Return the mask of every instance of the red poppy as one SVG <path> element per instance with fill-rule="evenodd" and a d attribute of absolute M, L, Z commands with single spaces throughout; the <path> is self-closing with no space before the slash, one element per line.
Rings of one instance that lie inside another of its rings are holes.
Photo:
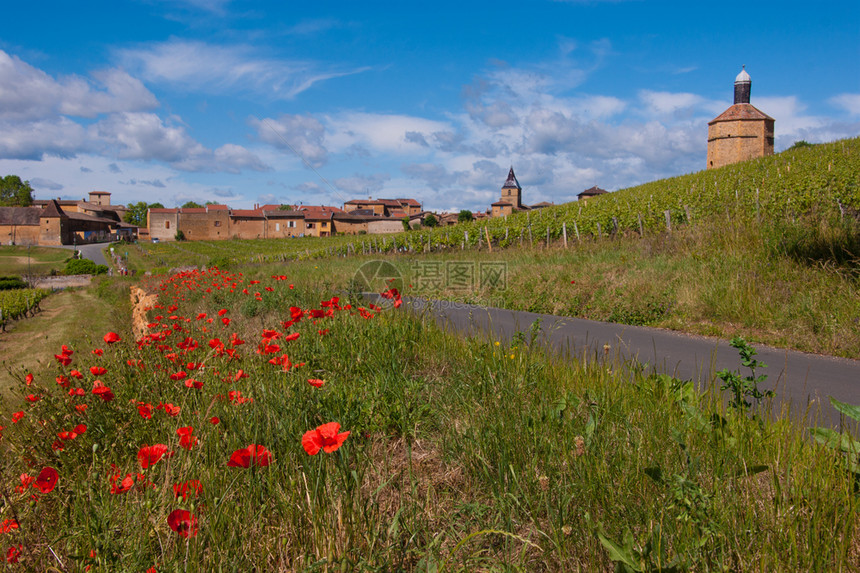
<path fill-rule="evenodd" d="M 106 343 L 110 345 L 120 341 L 121 339 L 117 333 L 113 332 L 108 332 L 104 337 L 105 344 Z"/>
<path fill-rule="evenodd" d="M 324 385 L 325 381 L 321 379 L 308 379 L 307 382 L 312 386 L 318 388 L 322 387 Z"/>
<path fill-rule="evenodd" d="M 210 422 L 211 424 L 216 425 L 220 423 L 220 418 L 216 417 L 218 416 L 212 416 L 214 417 L 210 418 Z"/>
<path fill-rule="evenodd" d="M 39 401 L 40 399 L 40 397 L 36 395 L 30 394 L 25 398 L 29 401 L 34 403 Z"/>
<path fill-rule="evenodd" d="M 340 424 L 336 422 L 330 422 L 305 433 L 302 439 L 302 444 L 306 452 L 310 455 L 316 455 L 321 449 L 326 453 L 331 453 L 337 450 L 349 436 L 350 432 L 338 433 L 340 428 Z"/>
<path fill-rule="evenodd" d="M 284 337 L 285 342 L 286 341 L 292 341 L 297 339 L 300 335 L 300 333 L 296 332 L 288 335 Z"/>
<path fill-rule="evenodd" d="M 74 352 L 74 351 L 70 349 L 67 345 L 63 344 L 61 348 L 61 354 L 68 356 L 71 356 Z"/>
<path fill-rule="evenodd" d="M 77 404 L 75 407 L 79 412 L 84 413 L 88 407 L 88 405 L 86 404 Z"/>
<path fill-rule="evenodd" d="M 164 404 L 164 410 L 169 416 L 174 417 L 178 416 L 182 407 L 175 406 L 171 403 L 167 403 L 169 404 Z"/>
<path fill-rule="evenodd" d="M 189 480 L 184 483 L 173 484 L 173 490 L 176 498 L 180 498 L 178 497 L 186 498 L 193 492 L 196 498 L 201 493 L 202 489 L 202 483 L 198 480 Z"/>
<path fill-rule="evenodd" d="M 44 494 L 51 492 L 55 488 L 58 478 L 58 472 L 52 467 L 44 467 L 35 480 L 34 487 Z"/>
<path fill-rule="evenodd" d="M 137 455 L 139 461 L 142 469 L 146 469 L 150 466 L 155 464 L 164 456 L 170 457 L 174 453 L 168 451 L 168 447 L 164 444 L 156 444 L 152 446 L 145 446 L 141 447 Z"/>
<path fill-rule="evenodd" d="M 71 357 L 65 354 L 61 354 L 59 355 L 54 355 L 55 358 L 58 362 L 64 366 L 68 366 L 71 362 Z"/>
<path fill-rule="evenodd" d="M 221 320 L 224 326 L 228 326 L 229 325 L 231 321 L 230 318 L 225 317 L 221 319 Z"/>
<path fill-rule="evenodd" d="M 103 350 L 99 348 L 98 348 L 91 351 L 92 354 L 98 356 L 103 356 Z"/>
<path fill-rule="evenodd" d="M 13 423 L 17 423 L 19 421 L 23 418 L 24 418 L 25 414 L 23 411 L 20 411 L 12 414 L 12 421 Z"/>
<path fill-rule="evenodd" d="M 0 534 L 8 533 L 12 530 L 20 528 L 18 522 L 14 519 L 5 519 L 0 525 Z"/>
<path fill-rule="evenodd" d="M 99 376 L 103 375 L 107 372 L 106 368 L 105 368 L 101 366 L 91 366 L 89 370 L 94 376 Z"/>
<path fill-rule="evenodd" d="M 152 419 L 152 405 L 147 403 L 139 403 L 138 408 L 139 414 L 145 419 Z"/>
<path fill-rule="evenodd" d="M 186 510 L 176 509 L 168 516 L 168 524 L 172 530 L 184 538 L 192 537 L 196 536 L 198 531 L 197 518 L 190 512 Z"/>
<path fill-rule="evenodd" d="M 322 336 L 329 334 L 329 329 L 320 329 L 322 330 L 318 330 L 319 335 Z"/>
<path fill-rule="evenodd" d="M 208 314 L 204 313 L 199 313 L 196 318 L 197 320 L 201 320 L 206 318 Z"/>
<path fill-rule="evenodd" d="M 11 546 L 8 550 L 6 555 L 6 559 L 8 563 L 17 563 L 22 553 L 23 544 L 19 544 L 17 547 Z"/>
<path fill-rule="evenodd" d="M 79 371 L 75 369 L 72 369 L 69 374 L 73 377 L 77 379 L 83 379 L 84 375 Z"/>
<path fill-rule="evenodd" d="M 106 386 L 99 380 L 94 381 L 94 386 L 92 390 L 92 393 L 101 397 L 105 402 L 109 402 L 114 399 L 114 395 L 109 387 Z"/>
<path fill-rule="evenodd" d="M 115 475 L 110 478 L 111 488 L 111 494 L 121 494 L 130 490 L 134 484 L 134 476 L 129 473 L 121 480 L 119 480 L 120 476 L 119 475 Z"/>
<path fill-rule="evenodd" d="M 192 378 L 189 378 L 185 380 L 184 384 L 189 388 L 201 389 L 203 386 L 203 382 L 197 380 Z"/>
<path fill-rule="evenodd" d="M 223 308 L 217 312 L 219 316 L 223 316 L 227 313 L 227 309 Z"/>
<path fill-rule="evenodd" d="M 87 426 L 84 424 L 79 424 L 74 428 L 74 432 L 78 434 L 79 435 L 85 433 L 87 430 Z"/>
<path fill-rule="evenodd" d="M 187 372 L 181 370 L 177 372 L 170 375 L 170 378 L 175 381 L 183 380 L 183 379 L 187 377 Z"/>
<path fill-rule="evenodd" d="M 65 375 L 61 375 L 56 377 L 56 380 L 57 384 L 64 388 L 68 387 L 70 382 L 69 381 L 68 377 L 64 376 Z"/>
<path fill-rule="evenodd" d="M 193 429 L 192 425 L 187 427 L 181 427 L 176 430 L 176 434 L 180 436 L 180 446 L 190 451 L 198 442 L 198 438 L 193 435 Z"/>
<path fill-rule="evenodd" d="M 259 467 L 269 466 L 272 460 L 272 455 L 264 446 L 252 444 L 244 448 L 234 451 L 228 463 L 228 467 L 237 467 L 248 468 L 255 464 Z"/>
<path fill-rule="evenodd" d="M 20 475 L 20 479 L 21 483 L 20 485 L 16 486 L 16 492 L 21 493 L 23 492 L 32 485 L 36 478 L 25 473 Z"/>
<path fill-rule="evenodd" d="M 31 385 L 34 379 L 34 377 L 32 373 L 28 373 L 25 377 L 25 384 L 29 386 L 30 385 Z"/>

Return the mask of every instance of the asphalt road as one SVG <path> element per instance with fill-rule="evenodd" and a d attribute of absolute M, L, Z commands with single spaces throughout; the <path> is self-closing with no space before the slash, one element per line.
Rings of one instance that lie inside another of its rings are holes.
<path fill-rule="evenodd" d="M 72 250 L 75 248 L 82 253 L 82 257 L 93 261 L 94 263 L 102 265 L 109 265 L 103 254 L 102 250 L 109 245 L 106 243 L 94 243 L 92 244 L 88 244 L 78 245 L 75 247 L 71 245 L 64 245 L 60 247 L 65 249 Z"/>
<path fill-rule="evenodd" d="M 429 312 L 440 326 L 467 335 L 485 335 L 497 340 L 509 340 L 518 332 L 524 332 L 528 336 L 535 321 L 540 320 L 537 340 L 567 356 L 602 355 L 606 344 L 610 345 L 610 352 L 625 360 L 634 359 L 660 373 L 666 373 L 681 379 L 691 379 L 706 387 L 714 378 L 714 373 L 723 369 L 740 370 L 742 376 L 748 375 L 750 370 L 741 367 L 738 351 L 721 339 L 688 335 L 660 329 L 630 326 L 572 318 L 430 300 L 404 299 L 404 303 L 417 312 Z M 769 376 L 761 388 L 775 391 L 775 412 L 785 405 L 793 418 L 805 418 L 808 425 L 850 429 L 856 433 L 856 425 L 849 420 L 843 420 L 830 403 L 828 396 L 853 404 L 860 404 L 860 361 L 810 354 L 755 344 L 756 359 L 769 366 L 755 372 Z"/>

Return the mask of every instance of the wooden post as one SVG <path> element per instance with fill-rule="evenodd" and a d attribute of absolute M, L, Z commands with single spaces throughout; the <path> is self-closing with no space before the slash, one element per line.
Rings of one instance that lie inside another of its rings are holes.
<path fill-rule="evenodd" d="M 550 231 L 549 224 L 546 229 L 546 247 L 549 248 L 550 244 Z"/>
<path fill-rule="evenodd" d="M 639 213 L 638 216 L 638 221 L 640 236 L 640 238 L 644 236 L 644 230 L 641 213 Z"/>
<path fill-rule="evenodd" d="M 509 236 L 509 229 L 506 225 L 505 230 L 505 242 L 507 243 Z"/>
<path fill-rule="evenodd" d="M 692 224 L 692 218 L 690 210 L 688 206 L 684 204 L 684 208 L 687 220 L 687 224 L 690 225 Z"/>
<path fill-rule="evenodd" d="M 563 243 L 565 250 L 568 246 L 567 233 L 566 228 L 566 224 L 567 223 L 563 222 L 562 230 L 563 238 Z"/>
<path fill-rule="evenodd" d="M 616 235 L 618 232 L 618 221 L 617 217 L 612 217 L 613 227 L 613 235 Z"/>
<path fill-rule="evenodd" d="M 756 218 L 757 222 L 760 222 L 760 211 L 759 194 L 759 190 L 760 189 L 756 188 Z"/>
<path fill-rule="evenodd" d="M 574 229 L 577 241 L 578 242 L 580 242 L 580 235 L 576 221 L 574 221 Z"/>
<path fill-rule="evenodd" d="M 465 247 L 468 242 L 468 240 L 469 236 L 468 231 L 464 231 L 463 250 L 465 250 Z"/>
<path fill-rule="evenodd" d="M 664 213 L 666 224 L 667 231 L 671 234 L 672 229 L 671 228 L 671 217 L 670 210 L 665 210 Z"/>
<path fill-rule="evenodd" d="M 597 228 L 598 238 L 602 238 L 602 233 L 601 224 L 599 223 L 597 223 Z"/>
<path fill-rule="evenodd" d="M 488 231 L 488 227 L 486 226 L 484 227 L 488 248 L 490 253 L 492 253 L 492 247 L 490 237 Z"/>

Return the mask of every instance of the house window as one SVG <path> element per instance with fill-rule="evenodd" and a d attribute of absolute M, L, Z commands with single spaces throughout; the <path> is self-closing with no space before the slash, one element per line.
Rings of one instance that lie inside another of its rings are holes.
<path fill-rule="evenodd" d="M 306 224 L 308 229 L 313 229 L 314 227 L 314 223 L 310 222 Z"/>
<path fill-rule="evenodd" d="M 165 228 L 168 229 L 170 228 L 170 223 L 169 221 L 165 221 Z"/>
<path fill-rule="evenodd" d="M 288 220 L 287 226 L 288 224 L 288 228 L 294 228 L 295 226 L 295 221 L 291 221 L 293 220 L 289 221 Z"/>
<path fill-rule="evenodd" d="M 221 225 L 221 221 L 216 220 L 214 223 L 215 228 L 216 227 L 220 227 Z"/>
<path fill-rule="evenodd" d="M 280 224 L 278 223 L 276 223 L 276 231 L 280 231 Z"/>

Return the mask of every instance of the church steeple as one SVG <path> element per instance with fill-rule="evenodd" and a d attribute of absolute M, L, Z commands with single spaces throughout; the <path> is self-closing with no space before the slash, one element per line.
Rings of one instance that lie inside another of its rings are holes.
<path fill-rule="evenodd" d="M 749 75 L 745 70 L 745 66 L 743 66 L 742 70 L 736 78 L 734 85 L 734 104 L 750 104 L 751 84 L 751 79 Z"/>
<path fill-rule="evenodd" d="M 511 167 L 506 181 L 502 188 L 503 189 L 510 188 L 520 190 L 522 189 L 514 173 L 513 167 Z"/>

